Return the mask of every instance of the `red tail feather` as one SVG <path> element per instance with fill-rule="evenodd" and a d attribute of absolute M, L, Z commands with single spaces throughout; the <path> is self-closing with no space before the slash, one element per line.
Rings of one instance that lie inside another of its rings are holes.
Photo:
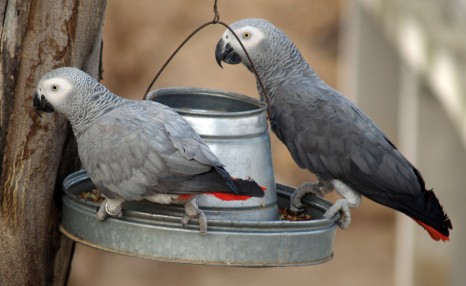
<path fill-rule="evenodd" d="M 417 220 L 414 220 L 418 223 L 428 232 L 432 239 L 436 240 L 437 241 L 441 240 L 444 241 L 449 241 L 449 237 L 442 234 L 433 228 L 428 225 Z"/>
<path fill-rule="evenodd" d="M 251 196 L 239 195 L 237 195 L 229 193 L 206 193 L 212 195 L 220 199 L 221 200 L 227 201 L 244 200 L 251 198 Z M 260 186 L 260 187 L 264 192 L 268 189 L 264 186 Z"/>
<path fill-rule="evenodd" d="M 220 199 L 221 200 L 227 201 L 244 200 L 251 198 L 251 196 L 235 195 L 236 194 L 226 193 L 208 193 L 206 194 L 212 195 Z"/>
<path fill-rule="evenodd" d="M 182 200 L 182 201 L 186 200 L 190 200 L 194 195 L 190 194 L 182 194 L 178 196 L 178 200 Z"/>
<path fill-rule="evenodd" d="M 203 193 L 205 194 L 212 195 L 220 199 L 221 200 L 227 201 L 244 200 L 251 198 L 251 196 L 242 195 L 238 195 L 231 193 L 227 193 L 214 192 L 210 193 Z M 190 199 L 195 195 L 193 194 L 181 194 L 178 196 L 178 200 L 182 201 L 186 201 Z M 260 186 L 260 187 L 264 192 L 268 189 L 264 186 Z"/>

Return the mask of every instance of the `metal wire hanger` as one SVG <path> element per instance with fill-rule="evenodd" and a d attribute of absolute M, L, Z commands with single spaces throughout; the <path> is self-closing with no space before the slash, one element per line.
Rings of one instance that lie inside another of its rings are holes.
<path fill-rule="evenodd" d="M 220 15 L 218 11 L 217 0 L 215 0 L 213 8 L 214 16 L 213 20 L 203 24 L 196 29 L 190 34 L 187 37 L 176 49 L 166 61 L 157 73 L 147 88 L 143 97 L 144 100 L 147 99 L 147 96 L 151 89 L 154 84 L 166 67 L 184 45 L 196 34 L 201 30 L 207 26 L 212 25 L 218 24 L 222 25 L 228 29 L 234 36 L 241 46 L 247 57 L 249 62 L 261 88 L 264 95 L 266 106 L 267 104 L 267 110 L 268 116 L 270 113 L 270 98 L 266 90 L 254 64 L 247 51 L 240 39 L 232 29 L 227 24 L 220 20 Z"/>

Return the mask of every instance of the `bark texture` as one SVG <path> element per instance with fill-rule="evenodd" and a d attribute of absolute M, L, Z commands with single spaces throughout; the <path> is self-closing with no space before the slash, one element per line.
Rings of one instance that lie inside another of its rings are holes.
<path fill-rule="evenodd" d="M 64 285 L 72 256 L 73 243 L 59 234 L 58 229 L 60 214 L 61 183 L 65 175 L 76 169 L 78 165 L 75 142 L 70 134 L 69 126 L 64 118 L 56 114 L 45 114 L 39 117 L 32 107 L 32 98 L 37 82 L 43 74 L 52 69 L 63 66 L 76 66 L 98 78 L 100 69 L 101 33 L 106 1 L 91 0 L 87 1 L 71 0 L 63 1 L 41 0 L 0 0 L 0 156 L 1 160 L 0 175 L 0 285 Z"/>

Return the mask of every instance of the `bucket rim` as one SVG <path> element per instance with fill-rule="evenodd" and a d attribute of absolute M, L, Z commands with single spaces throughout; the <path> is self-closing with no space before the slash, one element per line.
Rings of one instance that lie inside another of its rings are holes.
<path fill-rule="evenodd" d="M 201 112 L 198 110 L 190 110 L 182 109 L 170 106 L 168 106 L 180 114 L 185 115 L 205 116 L 212 117 L 235 117 L 248 116 L 266 113 L 266 103 L 249 96 L 235 92 L 217 89 L 197 87 L 181 86 L 174 87 L 166 87 L 150 91 L 147 96 L 147 100 L 151 100 L 160 103 L 162 102 L 157 101 L 157 97 L 180 94 L 207 95 L 215 97 L 226 98 L 243 102 L 256 107 L 250 110 L 226 112 L 222 111 L 210 111 L 206 110 Z"/>

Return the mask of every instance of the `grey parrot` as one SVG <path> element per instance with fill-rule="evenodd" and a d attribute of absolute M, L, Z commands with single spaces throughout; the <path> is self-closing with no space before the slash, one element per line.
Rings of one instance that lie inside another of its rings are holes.
<path fill-rule="evenodd" d="M 65 67 L 48 72 L 40 80 L 33 98 L 33 105 L 36 110 L 47 112 L 60 112 L 70 121 L 78 146 L 78 153 L 83 165 L 97 189 L 106 197 L 95 216 L 102 221 L 107 215 L 122 216 L 121 204 L 125 201 L 146 199 L 157 203 L 168 204 L 175 202 L 185 202 L 185 214 L 181 222 L 184 226 L 193 218 L 198 218 L 201 235 L 207 232 L 207 219 L 196 203 L 196 195 L 207 192 L 224 200 L 243 200 L 253 197 L 263 197 L 264 190 L 253 180 L 233 179 L 219 160 L 196 132 L 178 113 L 166 106 L 152 101 L 139 101 L 124 99 L 114 94 L 93 78 L 77 68 Z"/>
<path fill-rule="evenodd" d="M 244 19 L 233 23 L 231 27 L 241 40 L 251 58 L 264 85 L 265 90 L 270 98 L 270 110 L 269 117 L 271 128 L 277 136 L 287 147 L 298 166 L 309 170 L 317 176 L 318 183 L 304 183 L 292 194 L 290 210 L 298 211 L 304 207 L 301 200 L 305 194 L 312 193 L 322 196 L 334 190 L 343 197 L 325 212 L 324 217 L 332 217 L 338 212 L 342 213 L 340 227 L 346 228 L 351 220 L 349 208 L 358 207 L 361 202 L 361 195 L 381 204 L 397 210 L 409 216 L 425 228 L 433 239 L 445 241 L 449 239 L 449 229 L 453 228 L 450 220 L 432 190 L 426 190 L 424 181 L 420 173 L 397 149 L 371 119 L 355 105 L 320 79 L 288 37 L 268 21 L 261 19 Z M 217 44 L 215 54 L 219 66 L 223 62 L 230 64 L 242 63 L 252 72 L 252 67 L 239 43 L 229 30 L 226 30 Z M 258 91 L 263 101 L 265 96 L 258 82 Z"/>

